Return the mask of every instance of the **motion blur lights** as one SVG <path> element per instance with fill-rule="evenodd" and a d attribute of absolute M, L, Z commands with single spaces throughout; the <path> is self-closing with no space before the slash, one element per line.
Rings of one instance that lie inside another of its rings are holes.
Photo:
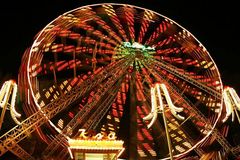
<path fill-rule="evenodd" d="M 120 66 L 129 66 L 129 70 L 136 66 L 136 71 L 140 84 L 144 86 L 139 85 L 138 91 L 142 92 L 145 84 L 149 87 L 152 83 L 148 80 L 158 81 L 158 76 L 170 75 L 166 77 L 169 82 L 173 82 L 177 84 L 177 89 L 183 93 L 192 93 L 191 84 L 189 89 L 179 84 L 188 84 L 190 79 L 192 83 L 197 83 L 196 88 L 198 92 L 203 93 L 204 86 L 212 85 L 212 81 L 217 80 L 221 82 L 217 68 L 213 62 L 213 69 L 206 68 L 203 73 L 198 71 L 199 60 L 203 59 L 208 62 L 212 60 L 208 52 L 202 52 L 202 48 L 196 46 L 200 43 L 187 31 L 183 29 L 180 25 L 164 16 L 144 8 L 129 5 L 117 4 L 96 4 L 77 8 L 61 15 L 52 21 L 38 33 L 30 49 L 23 58 L 22 66 L 20 79 L 27 88 L 30 105 L 24 106 L 26 110 L 34 114 L 33 111 L 38 110 L 42 117 L 49 119 L 50 125 L 57 129 L 50 119 L 54 116 L 46 113 L 53 111 L 53 107 L 48 108 L 49 102 L 44 97 L 45 91 L 41 90 L 45 85 L 40 86 L 35 84 L 47 83 L 46 88 L 51 85 L 60 86 L 56 81 L 60 81 L 67 79 L 79 78 L 79 83 L 74 84 L 73 87 L 80 85 L 84 80 L 81 75 L 86 73 L 90 70 L 93 74 L 85 75 L 94 78 L 98 70 L 104 69 L 109 65 L 113 65 L 120 60 L 134 58 L 134 63 L 119 65 Z M 168 63 L 179 66 L 183 70 L 189 68 L 193 74 L 188 76 L 194 76 L 196 70 L 196 79 L 190 77 L 186 83 L 185 76 L 177 76 L 184 72 L 171 72 L 171 69 L 154 67 L 154 69 L 148 69 L 142 64 L 147 64 L 151 59 L 156 61 L 161 60 Z M 53 61 L 55 53 L 59 58 L 57 59 L 66 61 L 66 68 L 61 66 L 53 69 L 56 71 L 56 78 L 49 78 L 53 73 L 48 66 L 52 66 L 55 62 Z M 183 53 L 183 48 L 188 43 L 193 44 L 196 49 L 197 53 L 186 49 Z M 81 64 L 71 67 L 73 61 L 79 59 L 75 57 L 80 52 L 79 61 Z M 190 38 L 183 41 L 178 41 L 177 38 L 183 35 L 187 37 L 187 33 Z M 34 64 L 39 64 L 38 72 L 33 74 L 32 66 L 35 68 Z M 150 98 L 149 95 L 142 95 L 141 102 L 145 104 L 144 100 Z M 100 85 L 104 85 L 108 78 L 106 75 L 101 82 L 99 80 Z M 51 50 L 56 44 L 63 45 L 59 50 L 55 49 Z M 64 121 L 67 114 L 60 114 L 56 118 L 62 118 Z M 221 100 L 214 98 L 212 104 L 219 104 Z M 206 118 L 214 117 L 213 122 L 216 118 L 215 113 L 211 113 Z M 66 30 L 71 33 L 66 36 L 60 33 Z M 197 139 L 194 143 L 192 148 L 187 148 L 189 151 L 196 147 Z M 195 118 L 191 118 L 195 122 L 201 122 L 201 119 Z M 75 24 L 75 17 L 79 18 L 80 23 Z M 72 50 L 68 50 L 69 44 L 74 44 Z M 211 87 L 217 92 L 221 92 L 221 83 L 220 84 L 220 89 L 216 91 L 216 87 Z M 70 106 L 64 106 L 58 107 L 56 104 L 57 109 L 62 109 Z M 186 34 L 178 35 L 179 31 L 187 32 Z M 128 93 L 128 87 L 125 83 L 125 78 L 123 83 Z M 204 103 L 209 103 L 210 99 L 200 101 Z M 150 72 L 157 72 L 160 74 L 155 76 Z M 203 79 L 205 83 L 199 86 L 197 82 L 201 83 Z M 203 95 L 198 95 L 192 94 L 193 98 L 196 96 L 203 97 Z M 39 93 L 42 99 L 40 99 L 35 96 Z M 140 106 L 139 112 L 146 107 Z M 167 33 L 161 40 L 162 33 Z M 186 117 L 189 117 L 190 112 L 186 112 Z M 146 129 L 146 133 L 151 134 L 152 132 Z M 122 97 L 126 98 L 127 94 L 123 93 Z M 143 143 L 143 140 L 138 139 L 139 143 Z M 101 41 L 104 35 L 108 37 Z M 126 84 L 128 79 L 129 72 L 126 77 Z M 125 105 L 125 99 L 120 101 Z M 125 113 L 124 107 L 120 113 Z M 67 117 L 65 123 L 67 124 L 69 117 Z M 47 137 L 45 131 L 41 133 Z M 144 112 L 142 117 L 146 116 L 146 112 Z M 33 127 L 40 128 L 40 122 L 39 125 Z M 66 23 L 72 20 L 74 23 Z M 152 142 L 148 142 L 151 148 Z M 95 40 L 93 43 L 88 39 Z M 205 134 L 200 137 L 206 138 Z M 70 74 L 63 74 L 65 71 Z M 188 105 L 184 100 L 183 104 Z M 41 105 L 41 101 L 46 103 Z M 177 104 L 182 104 L 178 100 Z M 113 128 L 117 128 L 118 123 Z M 69 53 L 73 51 L 74 55 Z M 179 63 L 185 61 L 188 63 Z M 205 80 L 200 77 L 206 78 L 206 83 Z M 84 97 L 89 95 L 83 94 Z M 46 70 L 43 66 L 47 66 Z M 38 77 L 42 75 L 42 79 Z M 122 115 L 118 114 L 118 118 Z M 65 69 L 62 73 L 62 68 Z M 72 71 L 78 74 L 73 74 Z M 170 72 L 165 74 L 165 71 Z M 90 20 L 86 18 L 93 18 Z M 92 61 L 92 67 L 90 66 Z M 61 133 L 61 130 L 57 132 Z M 53 131 L 53 134 L 57 133 Z"/>

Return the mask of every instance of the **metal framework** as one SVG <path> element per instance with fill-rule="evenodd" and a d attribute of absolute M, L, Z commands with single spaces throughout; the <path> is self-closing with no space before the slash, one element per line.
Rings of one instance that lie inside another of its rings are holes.
<path fill-rule="evenodd" d="M 8 150 L 12 152 L 12 153 L 18 157 L 23 160 L 27 160 L 25 159 L 29 160 L 33 160 L 36 158 L 33 157 L 28 153 L 21 147 L 17 144 L 16 144 L 12 147 L 14 148 L 9 148 Z"/>
<path fill-rule="evenodd" d="M 170 82 L 168 82 L 172 88 L 169 89 L 176 94 L 178 94 L 178 96 L 182 98 L 185 103 L 187 103 L 191 106 L 190 110 L 197 118 L 202 120 L 207 126 L 207 128 L 212 129 L 212 133 L 213 135 L 226 152 L 228 153 L 231 152 L 236 158 L 236 152 L 233 152 L 236 150 L 231 150 L 232 147 L 223 135 L 216 129 L 212 126 L 210 121 L 197 109 L 194 104 L 192 104 L 190 100 L 182 94 L 182 93 L 175 85 Z M 148 61 L 145 64 L 145 65 L 153 75 L 158 77 L 159 79 L 160 77 L 160 81 L 167 81 L 166 77 L 162 76 L 164 75 L 159 75 L 154 69 L 154 67 L 157 67 L 161 65 L 153 65 L 155 64 Z M 195 82 L 193 81 L 195 80 L 188 78 L 188 77 L 177 72 L 175 68 L 173 68 L 169 67 L 170 65 L 168 67 L 169 69 L 170 71 L 174 71 L 175 74 L 176 72 L 178 76 L 185 79 L 190 79 L 189 83 Z M 197 83 L 198 82 L 192 84 L 198 84 L 199 87 L 204 88 L 208 88 L 207 92 L 209 89 L 209 87 L 205 86 L 203 85 L 205 84 Z M 215 96 L 218 96 L 215 98 L 219 98 L 219 93 L 216 93 Z M 200 154 L 203 153 L 200 151 L 196 151 Z M 237 148 L 236 149 L 237 151 Z"/>
<path fill-rule="evenodd" d="M 62 133 L 58 135 L 56 139 L 50 143 L 43 153 L 45 155 L 50 155 L 57 149 L 58 145 L 57 140 L 63 140 L 67 137 L 64 136 L 71 136 L 72 133 L 70 132 L 69 128 L 71 128 L 71 131 L 75 129 L 77 126 L 83 122 L 83 120 L 86 120 L 86 122 L 83 126 L 84 129 L 89 129 L 91 125 L 93 125 L 97 122 L 93 123 L 94 119 L 96 120 L 100 120 L 95 118 L 100 118 L 99 115 L 105 115 L 100 113 L 105 112 L 109 109 L 107 108 L 103 108 L 107 106 L 109 105 L 104 106 L 101 108 L 100 108 L 104 103 L 99 106 L 99 109 L 104 110 L 101 112 L 94 112 L 98 114 L 98 117 L 93 114 L 90 119 L 87 120 L 86 119 L 87 115 L 88 117 L 91 110 L 92 111 L 97 103 L 102 99 L 97 98 L 100 97 L 101 97 L 107 93 L 112 88 L 113 84 L 117 81 L 119 77 L 122 77 L 125 73 L 128 66 L 126 64 L 122 66 L 124 67 L 120 67 L 114 70 L 112 70 L 108 73 L 113 75 L 108 81 L 102 88 L 99 88 L 98 92 L 94 95 L 93 100 L 92 102 L 85 105 L 83 110 L 79 111 L 79 112 L 65 127 L 62 131 Z M 99 111 L 97 107 L 96 109 L 98 111 Z M 112 101 L 108 101 L 108 103 L 110 102 Z M 110 99 L 112 97 L 111 95 Z M 115 92 L 117 91 L 116 89 Z"/>
<path fill-rule="evenodd" d="M 28 134 L 32 133 L 38 127 L 45 123 L 55 115 L 68 106 L 88 91 L 97 84 L 101 82 L 107 75 L 109 75 L 113 74 L 115 70 L 113 70 L 114 68 L 122 63 L 127 62 L 123 61 L 119 61 L 119 62 L 100 73 L 99 75 L 94 77 L 93 79 L 85 81 L 81 87 L 73 89 L 72 91 L 53 102 L 44 107 L 39 111 L 35 113 L 31 116 L 25 120 L 19 125 L 18 125 L 0 137 L 0 143 L 1 141 L 0 148 L 0 156 L 2 155 L 10 149 L 14 147 L 17 143 L 26 138 Z"/>

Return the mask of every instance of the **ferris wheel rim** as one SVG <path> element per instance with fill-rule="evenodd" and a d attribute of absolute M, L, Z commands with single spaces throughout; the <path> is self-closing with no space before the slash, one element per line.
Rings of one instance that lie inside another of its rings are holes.
<path fill-rule="evenodd" d="M 27 63 L 27 79 L 30 90 L 30 93 L 32 97 L 34 100 L 35 105 L 41 110 L 41 108 L 37 101 L 36 97 L 35 97 L 31 82 L 30 77 L 30 67 L 31 55 L 32 57 L 34 47 L 38 45 L 37 44 L 41 42 L 38 41 L 40 37 L 47 27 L 57 20 L 58 18 L 74 11 L 82 8 L 94 6 L 99 5 L 120 5 L 118 6 L 125 5 L 135 7 L 141 9 L 148 10 L 155 13 L 157 15 L 169 20 L 184 30 L 186 30 L 206 51 L 211 60 L 214 64 L 215 67 L 216 65 L 216 70 L 219 75 L 218 76 L 219 81 L 221 86 L 222 86 L 222 81 L 220 75 L 220 73 L 215 62 L 212 58 L 208 51 L 205 48 L 197 38 L 190 32 L 179 24 L 173 20 L 163 15 L 151 10 L 133 5 L 116 3 L 98 3 L 100 4 L 95 4 L 84 6 L 79 7 L 64 13 L 56 18 L 45 26 L 41 31 L 34 41 L 32 46 L 31 47 Z M 213 127 L 206 136 L 192 147 L 193 149 L 189 150 L 188 152 L 189 152 L 198 146 L 200 144 L 211 134 L 217 123 L 221 115 L 221 111 L 218 115 L 217 119 L 214 124 Z M 221 103 L 220 112 L 222 109 L 222 96 L 221 99 Z M 49 120 L 50 124 L 52 123 L 50 119 Z M 223 87 L 221 87 L 221 93 Z M 185 154 L 186 154 L 186 152 L 182 153 Z M 54 123 L 53 125 L 55 126 Z M 181 154 L 180 156 L 182 156 Z"/>

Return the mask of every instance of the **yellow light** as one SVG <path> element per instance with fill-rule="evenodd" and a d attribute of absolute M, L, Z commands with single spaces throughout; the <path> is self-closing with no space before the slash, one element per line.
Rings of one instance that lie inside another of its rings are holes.
<path fill-rule="evenodd" d="M 68 148 L 73 149 L 79 149 L 96 150 L 122 150 L 124 141 L 118 140 L 81 140 L 73 139 L 69 139 L 68 142 L 70 147 Z"/>
<path fill-rule="evenodd" d="M 100 150 L 104 151 L 108 150 L 114 152 L 115 152 L 115 154 L 119 153 L 119 155 L 123 152 L 124 148 L 123 147 L 123 143 L 125 143 L 121 140 L 116 140 L 116 137 L 114 132 L 109 133 L 111 134 L 105 135 L 99 133 L 95 135 L 87 136 L 88 135 L 85 129 L 80 129 L 79 131 L 81 132 L 79 137 L 75 139 L 67 138 L 68 140 L 69 148 L 70 150 L 73 149 L 86 151 L 87 150 L 92 150 L 93 152 L 97 150 L 98 151 Z M 69 150 L 70 154 L 72 154 L 71 153 Z"/>

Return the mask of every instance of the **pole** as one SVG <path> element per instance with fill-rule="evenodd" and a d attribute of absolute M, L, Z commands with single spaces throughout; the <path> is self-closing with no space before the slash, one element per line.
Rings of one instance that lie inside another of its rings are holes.
<path fill-rule="evenodd" d="M 172 147 L 170 138 L 168 129 L 167 122 L 165 114 L 164 104 L 162 108 L 162 113 L 163 117 L 164 125 L 166 133 L 167 140 L 169 152 L 170 158 L 170 160 L 173 160 Z"/>

